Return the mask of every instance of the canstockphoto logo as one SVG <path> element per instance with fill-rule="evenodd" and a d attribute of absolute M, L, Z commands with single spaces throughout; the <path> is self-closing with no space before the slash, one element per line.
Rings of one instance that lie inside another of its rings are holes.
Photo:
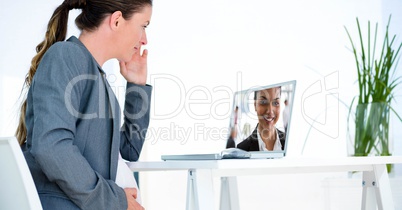
<path fill-rule="evenodd" d="M 322 80 L 318 80 L 309 86 L 303 93 L 301 99 L 301 109 L 302 115 L 306 122 L 314 129 L 332 138 L 337 138 L 339 135 L 339 95 L 338 91 L 339 85 L 338 72 L 334 72 L 324 77 Z"/>

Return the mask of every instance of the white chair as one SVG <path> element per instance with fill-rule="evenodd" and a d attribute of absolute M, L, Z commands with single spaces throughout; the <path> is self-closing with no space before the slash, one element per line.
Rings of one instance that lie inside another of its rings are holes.
<path fill-rule="evenodd" d="M 4 138 L 0 138 L 0 210 L 12 210 L 16 209 L 21 210 L 41 210 L 42 208 L 38 194 L 30 172 L 20 147 L 15 137 L 8 137 Z"/>

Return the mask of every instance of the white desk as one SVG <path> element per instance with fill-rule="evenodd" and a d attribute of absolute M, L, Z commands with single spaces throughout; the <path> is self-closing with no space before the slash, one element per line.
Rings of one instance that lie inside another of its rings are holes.
<path fill-rule="evenodd" d="M 205 210 L 209 210 L 214 209 L 213 181 L 213 177 L 221 177 L 221 187 L 220 210 L 239 210 L 236 176 L 293 173 L 341 172 L 354 171 L 363 171 L 363 176 L 362 185 L 363 189 L 362 202 L 362 209 L 378 209 L 393 210 L 394 205 L 388 175 L 386 170 L 386 164 L 395 164 L 402 163 L 402 156 L 387 156 L 385 157 L 355 157 L 333 158 L 302 158 L 304 157 L 292 158 L 288 157 L 280 159 L 250 159 L 199 161 L 167 161 L 145 162 L 133 162 L 127 163 L 132 171 L 153 171 L 184 170 L 188 170 L 187 195 L 187 205 L 186 209 Z"/>

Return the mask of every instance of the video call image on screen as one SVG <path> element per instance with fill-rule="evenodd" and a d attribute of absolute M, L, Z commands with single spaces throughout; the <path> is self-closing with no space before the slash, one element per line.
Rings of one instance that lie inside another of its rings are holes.
<path fill-rule="evenodd" d="M 286 138 L 288 130 L 288 125 L 291 113 L 295 84 L 292 82 L 286 82 L 276 86 L 269 86 L 259 87 L 237 92 L 234 96 L 233 112 L 231 115 L 229 130 L 230 130 L 227 144 L 227 148 L 236 147 L 248 151 L 282 151 L 286 149 Z M 269 142 L 266 144 L 261 142 Z"/>

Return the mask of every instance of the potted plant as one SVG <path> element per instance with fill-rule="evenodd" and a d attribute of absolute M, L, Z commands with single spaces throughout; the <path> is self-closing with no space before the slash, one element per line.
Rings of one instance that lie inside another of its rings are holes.
<path fill-rule="evenodd" d="M 350 41 L 355 59 L 358 77 L 357 81 L 359 88 L 359 95 L 353 98 L 352 102 L 349 108 L 348 123 L 349 125 L 349 117 L 351 116 L 352 108 L 355 108 L 354 121 L 355 134 L 352 140 L 352 150 L 348 152 L 354 156 L 366 156 L 373 155 L 388 156 L 393 154 L 390 150 L 389 132 L 390 114 L 391 110 L 402 121 L 400 117 L 391 106 L 391 102 L 394 98 L 395 89 L 401 82 L 401 77 L 396 78 L 394 74 L 398 65 L 399 57 L 399 53 L 402 47 L 402 43 L 396 43 L 396 35 L 390 37 L 388 31 L 391 17 L 390 15 L 385 31 L 385 35 L 382 44 L 377 42 L 377 37 L 378 23 L 376 23 L 373 37 L 371 33 L 370 20 L 368 23 L 368 30 L 367 39 L 364 40 L 358 18 L 356 18 L 359 38 L 359 46 L 354 43 L 349 31 L 345 28 Z M 390 173 L 392 165 L 388 165 L 388 170 Z M 381 47 L 380 51 L 376 51 L 377 46 Z M 357 106 L 354 106 L 357 98 Z"/>

